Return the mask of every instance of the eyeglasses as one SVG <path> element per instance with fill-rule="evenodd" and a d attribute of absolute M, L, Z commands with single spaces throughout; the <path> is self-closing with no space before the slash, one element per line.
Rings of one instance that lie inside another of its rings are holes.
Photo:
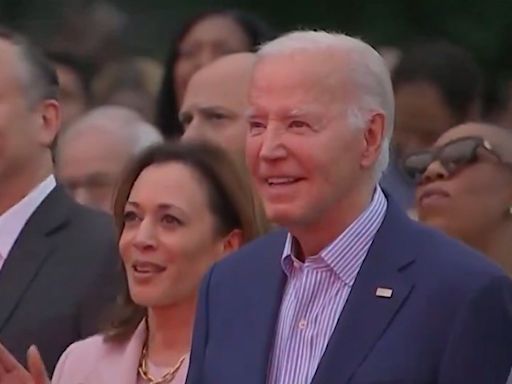
<path fill-rule="evenodd" d="M 501 164 L 505 165 L 512 169 L 512 164 L 504 161 L 500 155 L 495 151 L 489 142 L 480 137 L 463 137 L 449 142 L 439 147 L 414 153 L 405 158 L 402 165 L 407 175 L 416 182 L 419 182 L 430 165 L 435 161 L 439 161 L 445 170 L 451 175 L 464 168 L 481 160 L 481 156 L 480 149 L 485 151 Z"/>

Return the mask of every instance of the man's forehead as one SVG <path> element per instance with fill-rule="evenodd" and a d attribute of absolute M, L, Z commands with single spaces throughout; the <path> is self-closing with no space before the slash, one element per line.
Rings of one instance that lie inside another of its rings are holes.
<path fill-rule="evenodd" d="M 309 103 L 304 103 L 299 106 L 298 105 L 286 104 L 278 105 L 270 110 L 268 107 L 264 106 L 255 103 L 249 108 L 247 113 L 249 117 L 262 117 L 262 115 L 267 115 L 270 111 L 278 117 L 284 118 L 289 117 L 296 117 L 309 116 L 314 115 L 321 112 L 321 108 L 317 104 Z"/>
<path fill-rule="evenodd" d="M 10 83 L 14 80 L 19 80 L 20 69 L 19 69 L 22 64 L 20 61 L 18 49 L 13 44 L 6 40 L 0 38 L 0 77 L 4 85 L 8 80 Z"/>

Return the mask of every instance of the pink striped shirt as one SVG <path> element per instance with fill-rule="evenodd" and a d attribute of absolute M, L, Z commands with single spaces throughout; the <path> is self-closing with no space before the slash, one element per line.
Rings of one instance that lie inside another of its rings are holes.
<path fill-rule="evenodd" d="M 371 245 L 374 237 L 384 218 L 387 206 L 387 201 L 381 189 L 377 188 L 371 203 L 363 213 L 337 238 L 317 255 L 306 259 L 304 264 L 293 256 L 293 237 L 288 233 L 282 257 L 282 267 L 288 277 L 281 305 L 277 327 L 273 353 L 269 366 L 268 384 L 310 384 L 345 304 L 357 274 Z"/>

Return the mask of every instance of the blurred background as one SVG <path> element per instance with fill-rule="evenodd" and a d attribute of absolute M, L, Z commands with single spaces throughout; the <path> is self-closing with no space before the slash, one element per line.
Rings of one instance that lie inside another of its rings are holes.
<path fill-rule="evenodd" d="M 109 1 L 83 0 L 0 0 L 0 22 L 27 33 L 42 44 L 49 44 L 60 35 L 60 39 L 77 39 L 81 33 L 93 34 L 97 24 L 107 23 L 114 30 L 119 31 L 123 49 L 139 54 L 151 55 L 162 59 L 168 46 L 164 36 L 171 35 L 178 25 L 189 16 L 205 9 L 223 7 L 241 8 L 255 13 L 280 31 L 301 27 L 311 27 L 337 30 L 361 36 L 375 45 L 390 45 L 403 47 L 422 39 L 443 38 L 462 46 L 474 53 L 481 65 L 487 69 L 504 70 L 511 67 L 512 29 L 512 1 L 506 0 L 358 0 L 287 1 L 265 0 L 253 1 L 245 0 L 212 2 L 196 0 L 177 1 L 165 0 L 113 0 Z"/>
<path fill-rule="evenodd" d="M 158 0 L 0 0 L 0 23 L 24 32 L 47 50 L 60 53 L 70 52 L 79 57 L 87 59 L 93 65 L 95 73 L 107 63 L 128 57 L 144 57 L 164 62 L 169 50 L 169 42 L 185 20 L 202 11 L 221 8 L 236 8 L 249 11 L 268 23 L 277 33 L 297 28 L 318 28 L 340 31 L 361 37 L 375 46 L 392 61 L 398 60 L 397 55 L 415 44 L 436 40 L 445 40 L 464 48 L 473 55 L 483 72 L 485 86 L 483 92 L 484 110 L 487 105 L 495 106 L 508 90 L 512 72 L 512 0 L 363 0 L 323 0 L 319 2 L 300 0 L 290 1 L 260 0 L 256 2 L 247 0 L 210 2 L 197 0 L 178 1 Z M 104 80 L 99 87 L 108 88 Z M 101 88 L 98 95 L 94 97 L 101 99 Z M 139 106 L 140 110 L 151 107 Z M 145 62 L 144 66 L 152 65 Z"/>

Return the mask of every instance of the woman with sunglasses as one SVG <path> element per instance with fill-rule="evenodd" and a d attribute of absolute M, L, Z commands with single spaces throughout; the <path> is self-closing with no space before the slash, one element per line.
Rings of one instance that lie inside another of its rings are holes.
<path fill-rule="evenodd" d="M 442 135 L 431 149 L 411 154 L 404 161 L 403 165 L 407 174 L 417 182 L 416 199 L 415 203 L 419 220 L 441 230 L 451 236 L 459 239 L 486 254 L 512 275 L 512 132 L 498 127 L 480 123 L 468 123 L 451 129 Z"/>
<path fill-rule="evenodd" d="M 120 185 L 115 202 L 114 213 L 119 232 L 119 249 L 126 278 L 117 308 L 103 333 L 71 345 L 59 360 L 51 383 L 61 384 L 79 383 L 86 384 L 185 384 L 196 302 L 201 279 L 213 263 L 261 233 L 254 215 L 255 211 L 250 187 L 226 153 L 210 145 L 195 143 L 162 145 L 151 148 L 137 158 L 128 170 Z M 0 345 L 0 384 L 39 384 L 48 383 L 40 357 L 34 347 L 28 352 L 29 373 Z"/>

